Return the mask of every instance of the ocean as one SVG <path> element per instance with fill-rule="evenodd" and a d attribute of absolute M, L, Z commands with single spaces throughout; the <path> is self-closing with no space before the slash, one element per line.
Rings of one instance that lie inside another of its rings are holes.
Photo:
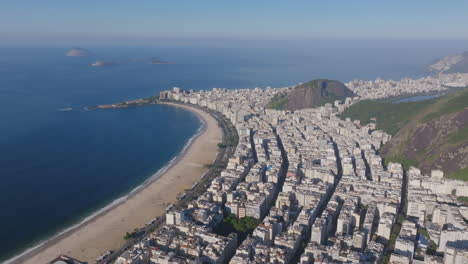
<path fill-rule="evenodd" d="M 11 257 L 69 227 L 134 189 L 175 158 L 203 124 L 193 113 L 169 106 L 153 105 L 136 108 L 86 111 L 83 107 L 117 102 L 150 96 L 175 86 L 188 89 L 276 87 L 282 87 L 317 78 L 337 79 L 344 82 L 356 78 L 362 79 L 416 77 L 424 76 L 424 65 L 437 58 L 464 50 L 467 42 L 441 42 L 353 41 L 346 42 L 336 40 L 301 43 L 277 43 L 261 42 L 254 45 L 230 43 L 213 45 L 145 46 L 83 46 L 96 54 L 91 57 L 66 57 L 65 53 L 73 46 L 0 46 L 0 206 L 2 213 L 0 219 L 0 261 Z M 115 65 L 104 67 L 90 67 L 95 60 L 116 61 Z M 155 65 L 146 63 L 149 57 L 158 57 L 172 63 Z"/>

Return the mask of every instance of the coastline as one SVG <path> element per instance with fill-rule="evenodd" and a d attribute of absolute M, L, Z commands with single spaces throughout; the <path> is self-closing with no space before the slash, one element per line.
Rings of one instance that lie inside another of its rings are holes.
<path fill-rule="evenodd" d="M 126 195 L 115 200 L 108 205 L 84 219 L 80 223 L 68 228 L 47 240 L 6 261 L 5 263 L 46 263 L 61 254 L 65 254 L 83 261 L 94 263 L 96 257 L 106 251 L 118 248 L 125 243 L 123 236 L 126 232 L 130 232 L 134 229 L 142 227 L 154 217 L 163 215 L 168 203 L 173 203 L 177 201 L 177 195 L 192 187 L 209 170 L 203 165 L 210 164 L 216 157 L 218 150 L 217 145 L 222 139 L 222 130 L 218 126 L 217 122 L 209 113 L 190 106 L 168 103 L 161 103 L 175 107 L 181 107 L 197 115 L 203 124 L 194 136 L 188 141 L 183 150 L 164 167 L 159 170 L 144 182 Z M 177 184 L 173 183 L 176 178 Z"/>

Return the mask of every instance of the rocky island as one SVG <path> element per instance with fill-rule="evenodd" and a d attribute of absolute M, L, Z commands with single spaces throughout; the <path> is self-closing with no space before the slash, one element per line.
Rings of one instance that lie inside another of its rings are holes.
<path fill-rule="evenodd" d="M 162 60 L 161 59 L 156 57 L 153 57 L 148 59 L 148 64 L 169 64 L 170 62 Z"/>

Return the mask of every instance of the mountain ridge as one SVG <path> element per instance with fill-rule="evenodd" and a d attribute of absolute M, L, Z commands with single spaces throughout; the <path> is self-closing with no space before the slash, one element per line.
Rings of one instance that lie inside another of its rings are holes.
<path fill-rule="evenodd" d="M 343 100 L 347 97 L 353 97 L 354 93 L 342 83 L 335 80 L 321 79 L 317 79 L 296 86 L 289 90 L 289 91 L 278 94 L 271 100 L 267 106 L 267 108 L 271 108 L 281 110 L 296 110 L 315 107 L 323 105 L 327 103 L 332 103 L 336 100 Z"/>

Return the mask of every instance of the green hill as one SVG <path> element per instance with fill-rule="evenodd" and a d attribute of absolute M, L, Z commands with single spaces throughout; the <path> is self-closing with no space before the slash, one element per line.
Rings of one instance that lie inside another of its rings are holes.
<path fill-rule="evenodd" d="M 396 103 L 392 99 L 373 101 L 366 100 L 356 104 L 349 108 L 342 114 L 343 118 L 347 117 L 360 120 L 364 123 L 373 122 L 372 118 L 376 123 L 377 129 L 381 129 L 393 135 L 392 140 L 383 147 L 381 152 L 387 163 L 391 161 L 400 162 L 407 167 L 411 165 L 419 167 L 426 173 L 433 169 L 441 169 L 451 178 L 468 180 L 468 88 L 436 99 L 418 102 Z"/>
<path fill-rule="evenodd" d="M 332 103 L 336 100 L 343 100 L 347 97 L 353 97 L 354 93 L 350 90 L 342 83 L 338 81 L 332 80 L 318 79 L 296 86 L 287 92 L 279 93 L 271 100 L 267 106 L 269 108 L 281 110 L 295 110 L 320 106 L 328 103 Z"/>

